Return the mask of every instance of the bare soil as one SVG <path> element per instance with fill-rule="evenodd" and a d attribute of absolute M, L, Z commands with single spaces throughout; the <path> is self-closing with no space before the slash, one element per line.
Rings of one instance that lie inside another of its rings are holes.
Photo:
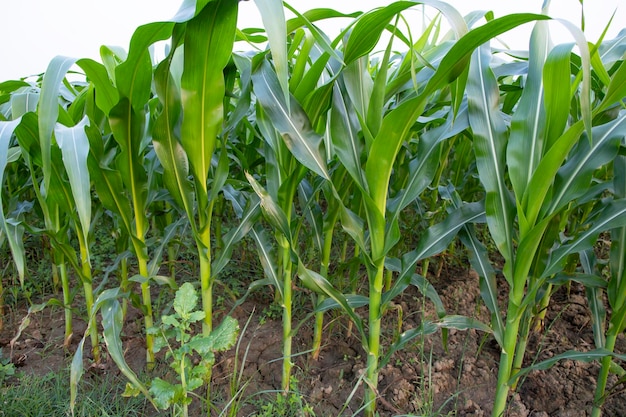
<path fill-rule="evenodd" d="M 496 383 L 500 351 L 492 336 L 475 331 L 451 331 L 445 347 L 440 333 L 416 340 L 402 351 L 396 353 L 380 372 L 378 408 L 381 416 L 416 415 L 488 416 L 491 412 Z M 318 416 L 360 415 L 363 395 L 363 374 L 366 364 L 365 355 L 359 339 L 345 317 L 331 311 L 327 314 L 322 353 L 316 361 L 309 353 L 312 336 L 310 320 L 299 328 L 294 340 L 294 372 L 298 391 Z M 282 325 L 278 316 L 269 314 L 272 296 L 262 290 L 232 311 L 242 328 L 250 321 L 237 348 L 219 355 L 214 371 L 212 391 L 218 408 L 229 400 L 233 376 L 240 377 L 238 387 L 243 388 L 241 416 L 253 415 L 261 400 L 272 398 L 280 388 L 282 347 Z M 531 371 L 511 399 L 507 416 L 561 417 L 589 415 L 600 364 L 563 361 L 546 371 Z M 541 332 L 531 335 L 526 366 L 571 349 L 583 351 L 593 349 L 593 334 L 584 288 L 573 283 L 569 289 L 561 288 L 554 296 Z M 75 337 L 69 353 L 63 349 L 63 311 L 58 308 L 49 308 L 32 316 L 31 322 L 13 346 L 12 359 L 21 372 L 39 375 L 66 370 L 79 337 Z M 434 283 L 449 314 L 461 314 L 488 322 L 488 311 L 480 301 L 478 279 L 473 271 L 445 271 Z M 434 308 L 416 289 L 409 289 L 395 300 L 395 307 L 387 312 L 384 340 L 387 346 L 399 332 L 418 327 L 423 320 L 435 318 Z M 145 359 L 141 315 L 131 308 L 126 318 L 123 339 L 128 363 L 144 376 Z M 605 406 L 605 416 L 626 416 L 626 395 L 623 388 L 610 379 L 611 395 Z M 11 350 L 9 345 L 26 310 L 19 309 L 5 317 L 5 327 L 0 334 L 0 345 L 7 356 Z M 110 360 L 91 371 L 117 373 L 115 366 Z M 82 335 L 86 325 L 77 316 L 74 333 Z M 622 336 L 616 351 L 626 353 L 626 342 Z M 507 283 L 501 282 L 501 300 L 504 307 Z M 167 364 L 160 363 L 154 372 L 167 373 Z M 304 318 L 308 306 L 301 306 L 297 312 Z M 147 407 L 145 415 L 160 415 Z M 224 304 L 220 311 L 228 311 Z"/>

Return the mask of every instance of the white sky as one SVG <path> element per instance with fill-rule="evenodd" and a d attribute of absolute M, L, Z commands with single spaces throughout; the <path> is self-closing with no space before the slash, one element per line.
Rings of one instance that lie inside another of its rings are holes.
<path fill-rule="evenodd" d="M 79 58 L 88 57 L 99 60 L 99 46 L 105 44 L 127 48 L 134 29 L 141 24 L 170 19 L 178 9 L 183 0 L 0 0 L 0 82 L 43 72 L 51 59 L 58 54 Z M 613 12 L 617 10 L 608 38 L 615 36 L 621 29 L 626 27 L 626 0 L 586 0 L 585 10 L 587 39 L 595 42 Z M 543 0 L 447 0 L 463 14 L 476 10 L 493 10 L 497 17 L 516 12 L 540 12 Z M 334 8 L 342 12 L 365 11 L 390 3 L 390 0 L 290 0 L 290 4 L 301 12 L 312 8 L 325 7 Z M 567 19 L 577 24 L 580 22 L 581 8 L 579 0 L 552 0 L 550 16 Z M 261 26 L 254 1 L 241 2 L 239 28 Z M 526 50 L 530 27 L 511 33 L 504 39 L 512 47 Z M 569 37 L 553 23 L 556 42 L 569 41 Z M 322 26 L 324 30 L 331 31 L 327 26 Z"/>

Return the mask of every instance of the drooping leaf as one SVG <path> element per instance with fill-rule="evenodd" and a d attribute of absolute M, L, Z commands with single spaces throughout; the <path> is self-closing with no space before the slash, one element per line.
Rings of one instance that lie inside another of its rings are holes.
<path fill-rule="evenodd" d="M 306 114 L 295 100 L 286 101 L 282 95 L 276 93 L 279 85 L 277 76 L 267 61 L 263 60 L 252 76 L 255 94 L 272 123 L 274 128 L 279 132 L 286 145 L 298 161 L 311 170 L 324 178 L 329 179 L 322 139 L 312 128 Z"/>

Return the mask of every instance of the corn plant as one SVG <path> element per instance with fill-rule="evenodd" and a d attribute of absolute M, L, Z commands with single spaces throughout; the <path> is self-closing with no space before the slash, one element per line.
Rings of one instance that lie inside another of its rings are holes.
<path fill-rule="evenodd" d="M 491 55 L 486 45 L 473 54 L 467 93 L 470 107 L 470 120 L 479 175 L 486 192 L 487 223 L 492 237 L 505 259 L 504 275 L 510 287 L 508 306 L 503 334 L 498 334 L 500 326 L 493 326 L 502 351 L 493 416 L 501 416 L 505 410 L 508 392 L 515 385 L 524 354 L 532 315 L 531 310 L 541 302 L 540 291 L 545 289 L 550 277 L 561 271 L 568 256 L 590 244 L 592 238 L 602 231 L 619 226 L 623 221 L 623 201 L 605 202 L 591 215 L 583 231 L 569 238 L 574 240 L 568 243 L 560 241 L 559 216 L 565 214 L 567 208 L 580 204 L 591 181 L 593 172 L 614 159 L 623 136 L 623 115 L 593 125 L 592 118 L 601 114 L 623 97 L 621 74 L 610 81 L 603 99 L 598 101 L 592 110 L 590 98 L 590 57 L 586 42 L 575 28 L 569 27 L 578 43 L 581 54 L 578 60 L 581 65 L 573 75 L 574 85 L 570 81 L 571 45 L 550 46 L 546 22 L 536 24 L 531 40 L 528 75 L 523 92 L 509 128 L 502 117 L 496 80 L 490 67 Z M 570 111 L 573 90 L 578 107 Z M 572 115 L 575 121 L 567 122 Z"/>

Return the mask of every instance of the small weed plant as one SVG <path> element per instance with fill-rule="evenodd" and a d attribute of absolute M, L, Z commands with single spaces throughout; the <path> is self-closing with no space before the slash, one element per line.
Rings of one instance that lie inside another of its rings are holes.
<path fill-rule="evenodd" d="M 212 366 L 215 360 L 215 353 L 229 349 L 234 345 L 237 339 L 239 328 L 237 321 L 231 317 L 226 317 L 209 335 L 199 334 L 193 334 L 193 326 L 204 319 L 204 311 L 195 311 L 198 300 L 196 291 L 191 283 L 185 283 L 177 290 L 173 304 L 174 314 L 162 316 L 161 324 L 148 330 L 155 336 L 155 354 L 166 348 L 166 359 L 171 360 L 170 365 L 177 375 L 177 382 L 173 383 L 157 377 L 151 382 L 149 391 L 158 407 L 165 410 L 174 405 L 174 415 L 188 416 L 188 408 L 192 401 L 190 394 L 205 384 L 209 383 Z M 135 393 L 134 388 L 129 388 L 126 393 Z M 199 357 L 200 361 L 194 361 L 194 355 Z"/>
<path fill-rule="evenodd" d="M 10 358 L 5 358 L 2 353 L 2 349 L 0 349 L 0 385 L 4 384 L 4 380 L 8 377 L 15 375 L 15 365 L 11 362 Z"/>

